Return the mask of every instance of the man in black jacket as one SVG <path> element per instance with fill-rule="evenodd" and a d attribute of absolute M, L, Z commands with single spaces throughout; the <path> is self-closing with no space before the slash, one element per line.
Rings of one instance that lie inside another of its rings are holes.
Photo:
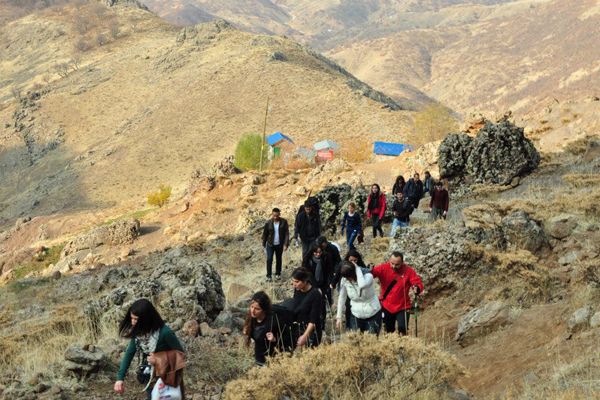
<path fill-rule="evenodd" d="M 408 198 L 411 203 L 415 209 L 418 208 L 419 202 L 423 196 L 423 183 L 420 179 L 419 174 L 415 172 L 414 176 L 406 183 L 403 193 L 405 198 Z"/>
<path fill-rule="evenodd" d="M 262 245 L 265 249 L 266 256 L 267 272 L 266 277 L 267 281 L 271 281 L 272 277 L 272 271 L 273 257 L 275 254 L 276 264 L 275 278 L 280 280 L 282 267 L 282 253 L 289 247 L 289 229 L 288 222 L 284 219 L 280 217 L 280 211 L 277 207 L 272 210 L 272 217 L 264 226 L 262 237 Z"/>
<path fill-rule="evenodd" d="M 321 223 L 319 215 L 316 211 L 316 205 L 307 200 L 304 204 L 304 208 L 297 216 L 295 222 L 295 228 L 294 239 L 297 240 L 299 236 L 302 243 L 302 253 L 303 259 L 310 251 L 311 247 L 314 242 L 321 234 Z"/>
<path fill-rule="evenodd" d="M 390 235 L 391 237 L 395 237 L 396 231 L 401 227 L 405 227 L 409 226 L 410 222 L 410 216 L 414 209 L 412 204 L 410 200 L 404 197 L 403 193 L 399 192 L 394 200 L 392 207 L 394 218 Z"/>

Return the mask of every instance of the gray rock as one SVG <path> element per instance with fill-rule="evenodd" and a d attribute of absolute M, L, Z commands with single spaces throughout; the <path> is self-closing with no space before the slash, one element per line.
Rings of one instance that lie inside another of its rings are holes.
<path fill-rule="evenodd" d="M 570 251 L 562 256 L 558 259 L 558 263 L 563 266 L 572 264 L 577 261 L 579 257 L 577 252 L 573 251 Z"/>
<path fill-rule="evenodd" d="M 588 305 L 577 310 L 572 314 L 567 323 L 569 332 L 572 333 L 576 333 L 586 329 L 590 326 L 590 319 L 592 316 L 592 307 Z"/>
<path fill-rule="evenodd" d="M 546 231 L 550 236 L 556 239 L 563 239 L 569 236 L 577 226 L 577 220 L 575 216 L 567 214 L 561 214 L 554 217 L 547 221 L 545 225 Z"/>
<path fill-rule="evenodd" d="M 516 246 L 516 247 L 525 249 L 535 253 L 549 246 L 547 237 L 540 225 L 529 216 L 526 212 L 519 210 L 503 218 L 501 224 L 506 240 Z"/>
<path fill-rule="evenodd" d="M 234 327 L 234 318 L 233 314 L 229 311 L 225 310 L 220 313 L 217 317 L 214 322 L 214 326 L 217 328 L 226 328 L 233 329 Z"/>
<path fill-rule="evenodd" d="M 107 364 L 107 360 L 106 356 L 100 348 L 93 346 L 86 346 L 82 347 L 75 345 L 68 348 L 65 353 L 65 366 L 67 370 L 72 372 L 81 377 L 87 377 L 91 374 L 97 372 Z"/>
<path fill-rule="evenodd" d="M 600 311 L 598 312 L 597 312 L 591 317 L 590 322 L 590 327 L 592 328 L 596 328 L 600 327 Z"/>
<path fill-rule="evenodd" d="M 141 2 L 137 0 L 103 0 L 103 2 L 106 6 L 110 7 L 121 6 L 131 7 L 141 9 L 146 11 L 150 10 Z"/>
<path fill-rule="evenodd" d="M 509 307 L 505 304 L 499 301 L 495 301 L 486 304 L 483 306 L 472 310 L 460 319 L 455 339 L 462 346 L 466 346 L 472 343 L 474 339 L 485 335 L 495 330 L 509 322 Z"/>

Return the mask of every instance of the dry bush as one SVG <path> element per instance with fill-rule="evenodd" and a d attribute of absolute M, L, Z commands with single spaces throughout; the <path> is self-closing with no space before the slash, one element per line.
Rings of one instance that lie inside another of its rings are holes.
<path fill-rule="evenodd" d="M 393 335 L 385 335 L 378 338 L 373 335 L 363 335 L 354 333 L 347 336 L 339 343 L 297 353 L 292 357 L 279 357 L 274 359 L 268 367 L 251 369 L 246 377 L 228 383 L 224 398 L 232 400 L 243 399 L 280 399 L 284 398 L 297 399 L 382 399 L 429 398 L 441 399 L 448 398 L 448 387 L 454 384 L 464 371 L 453 355 L 441 351 L 436 345 L 427 345 L 418 339 Z"/>
<path fill-rule="evenodd" d="M 341 146 L 341 148 L 339 152 L 339 156 L 347 162 L 352 163 L 363 163 L 371 160 L 373 154 L 372 147 L 373 146 L 371 142 L 365 139 L 359 139 L 349 143 L 347 143 Z"/>
<path fill-rule="evenodd" d="M 589 187 L 595 185 L 600 187 L 600 174 L 569 174 L 561 176 L 563 180 L 568 183 L 572 186 L 576 188 L 584 188 Z"/>
<path fill-rule="evenodd" d="M 565 151 L 570 153 L 574 155 L 579 155 L 583 154 L 587 151 L 590 142 L 596 139 L 595 137 L 589 135 L 582 138 L 569 143 L 564 147 Z"/>

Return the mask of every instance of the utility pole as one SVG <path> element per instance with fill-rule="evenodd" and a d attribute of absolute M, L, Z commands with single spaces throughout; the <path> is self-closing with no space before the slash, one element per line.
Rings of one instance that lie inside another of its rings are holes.
<path fill-rule="evenodd" d="M 269 97 L 267 97 L 267 100 L 266 104 L 264 122 L 263 127 L 263 131 L 261 144 L 260 155 L 259 167 L 259 171 L 262 171 L 263 161 L 263 154 L 265 145 L 266 135 L 266 128 L 267 120 L 269 109 Z"/>

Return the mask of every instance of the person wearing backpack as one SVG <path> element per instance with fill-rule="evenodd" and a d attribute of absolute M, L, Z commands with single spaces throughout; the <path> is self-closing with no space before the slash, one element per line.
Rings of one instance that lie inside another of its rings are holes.
<path fill-rule="evenodd" d="M 356 210 L 356 205 L 354 202 L 350 202 L 348 206 L 348 210 L 344 214 L 341 226 L 341 232 L 343 236 L 346 231 L 346 243 L 349 249 L 355 248 L 354 243 L 355 239 L 362 233 L 362 219 L 360 214 Z"/>
<path fill-rule="evenodd" d="M 360 332 L 366 332 L 378 335 L 380 331 L 382 323 L 381 306 L 375 291 L 373 283 L 373 275 L 365 269 L 348 261 L 344 261 L 341 266 L 340 272 L 342 277 L 340 284 L 340 288 L 336 319 L 336 326 L 338 330 L 341 329 L 343 311 L 348 297 L 351 303 L 351 312 L 353 317 Z"/>
<path fill-rule="evenodd" d="M 254 353 L 255 363 L 260 366 L 266 365 L 267 358 L 275 355 L 276 351 L 282 351 L 287 350 L 283 344 L 287 332 L 290 328 L 289 324 L 285 321 L 276 313 L 269 297 L 264 291 L 259 291 L 251 297 L 249 308 L 242 332 L 246 338 L 246 345 L 249 346 L 252 340 L 254 343 Z"/>
<path fill-rule="evenodd" d="M 319 289 L 313 286 L 311 282 L 312 280 L 311 272 L 301 266 L 293 271 L 292 276 L 292 284 L 294 288 L 293 303 L 293 309 L 296 316 L 296 321 L 299 325 L 300 329 L 300 333 L 297 340 L 297 346 L 317 347 L 320 343 L 322 338 L 323 324 L 323 320 L 321 315 L 323 307 L 323 296 Z"/>
<path fill-rule="evenodd" d="M 296 215 L 294 238 L 297 243 L 298 237 L 299 237 L 302 243 L 302 256 L 305 257 L 309 252 L 312 245 L 316 238 L 320 236 L 321 232 L 321 223 L 318 208 L 318 204 L 317 199 L 313 197 L 310 197 L 305 201 L 303 209 Z"/>
<path fill-rule="evenodd" d="M 404 258 L 402 252 L 394 251 L 388 262 L 374 267 L 371 272 L 374 278 L 379 279 L 381 289 L 381 293 L 379 299 L 381 303 L 383 311 L 383 322 L 387 333 L 396 331 L 396 324 L 400 334 L 406 335 L 408 327 L 409 314 L 408 313 L 412 306 L 411 301 L 411 293 L 418 295 L 423 289 L 423 284 L 421 279 L 417 274 L 414 269 L 404 262 Z"/>
<path fill-rule="evenodd" d="M 373 237 L 374 239 L 379 231 L 381 237 L 383 237 L 382 221 L 385 214 L 386 208 L 386 198 L 384 193 L 382 193 L 379 185 L 375 183 L 371 187 L 371 191 L 367 199 L 367 217 L 371 219 L 373 227 Z"/>
<path fill-rule="evenodd" d="M 410 216 L 414 209 L 409 199 L 405 198 L 402 192 L 398 192 L 392 206 L 392 209 L 394 217 L 391 230 L 390 236 L 395 237 L 396 232 L 398 228 L 403 227 L 409 226 L 410 220 Z"/>
<path fill-rule="evenodd" d="M 287 220 L 280 217 L 280 210 L 277 208 L 273 208 L 271 219 L 265 223 L 262 236 L 262 245 L 265 250 L 266 256 L 266 280 L 270 282 L 272 279 L 272 269 L 273 259 L 275 255 L 276 262 L 275 279 L 279 280 L 281 276 L 282 266 L 282 254 L 289 246 L 289 228 Z"/>
<path fill-rule="evenodd" d="M 119 335 L 130 340 L 120 365 L 113 391 L 119 394 L 123 394 L 125 390 L 124 382 L 125 376 L 134 357 L 137 352 L 140 363 L 137 369 L 137 380 L 146 386 L 147 399 L 150 399 L 151 393 L 150 383 L 152 376 L 152 366 L 156 361 L 154 353 L 163 352 L 173 350 L 184 352 L 183 348 L 175 334 L 165 323 L 151 302 L 146 299 L 138 299 L 128 309 L 125 316 L 119 326 Z M 184 399 L 184 389 L 182 371 L 180 369 L 180 386 L 182 397 Z"/>
<path fill-rule="evenodd" d="M 417 209 L 420 201 L 423 196 L 423 183 L 420 179 L 419 174 L 415 172 L 414 176 L 408 180 L 404 188 L 403 193 L 405 198 L 409 199 L 414 208 Z"/>

